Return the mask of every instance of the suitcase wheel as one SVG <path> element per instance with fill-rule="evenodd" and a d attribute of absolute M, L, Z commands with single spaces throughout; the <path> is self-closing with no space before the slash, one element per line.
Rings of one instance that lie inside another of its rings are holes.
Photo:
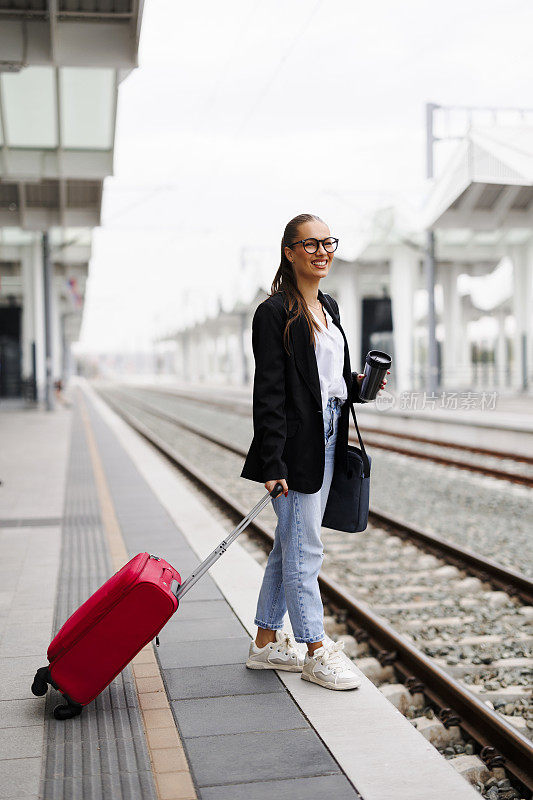
<path fill-rule="evenodd" d="M 78 704 L 72 704 L 67 704 L 58 705 L 54 709 L 53 714 L 56 720 L 60 720 L 61 721 L 73 718 L 81 714 L 83 707 Z"/>
<path fill-rule="evenodd" d="M 38 669 L 33 682 L 31 688 L 32 693 L 36 696 L 42 696 L 46 694 L 48 687 L 48 667 L 45 667 Z"/>

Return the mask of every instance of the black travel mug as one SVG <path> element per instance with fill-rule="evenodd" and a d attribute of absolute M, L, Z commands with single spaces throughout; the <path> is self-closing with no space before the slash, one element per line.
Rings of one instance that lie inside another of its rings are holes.
<path fill-rule="evenodd" d="M 365 402 L 369 402 L 375 399 L 387 372 L 391 368 L 392 359 L 390 355 L 382 351 L 376 350 L 372 350 L 367 353 L 364 373 L 364 377 L 360 387 L 359 397 Z"/>

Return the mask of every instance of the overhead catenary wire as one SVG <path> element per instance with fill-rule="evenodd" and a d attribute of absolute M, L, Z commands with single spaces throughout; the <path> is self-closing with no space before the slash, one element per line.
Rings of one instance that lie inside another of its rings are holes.
<path fill-rule="evenodd" d="M 278 62 L 260 91 L 255 97 L 255 101 L 241 121 L 233 135 L 233 140 L 237 140 L 255 114 L 298 42 L 306 32 L 324 0 L 317 0 L 314 6 L 303 25 L 299 27 L 297 32 L 283 52 Z M 212 105 L 209 105 L 209 99 L 204 107 L 206 111 L 201 117 L 195 128 L 193 136 L 197 135 L 201 126 L 207 118 L 209 109 L 213 105 L 227 74 L 229 67 L 234 60 L 233 53 L 225 63 L 221 76 L 217 82 L 210 96 Z M 120 212 L 112 216 L 111 221 L 148 201 L 165 189 L 155 188 L 152 193 L 131 204 Z M 261 4 L 257 2 L 237 35 L 235 43 L 239 42 L 248 28 Z M 214 172 L 210 173 L 202 192 L 209 188 L 219 174 L 221 166 L 226 163 L 227 158 L 218 161 Z"/>
<path fill-rule="evenodd" d="M 317 0 L 302 26 L 298 27 L 296 34 L 292 37 L 272 71 L 260 90 L 254 97 L 254 101 L 251 107 L 242 118 L 231 138 L 232 143 L 237 141 L 257 111 L 290 56 L 299 41 L 305 34 L 324 1 Z M 214 170 L 210 172 L 203 186 L 200 190 L 200 195 L 203 201 L 228 159 L 227 157 L 218 159 Z M 187 223 L 195 205 L 189 203 Z"/>
<path fill-rule="evenodd" d="M 205 103 L 193 130 L 192 137 L 195 138 L 198 134 L 208 118 L 209 112 L 214 105 L 219 94 L 220 90 L 226 79 L 231 65 L 235 59 L 236 47 L 246 33 L 261 4 L 260 0 L 255 0 L 257 1 L 239 29 L 230 48 L 230 55 L 224 64 L 219 74 L 218 78 Z M 140 198 L 114 214 L 109 218 L 108 222 L 112 222 L 128 213 L 130 211 L 148 202 L 156 196 L 165 191 L 171 190 L 174 186 L 163 185 L 154 188 L 151 193 Z"/>
<path fill-rule="evenodd" d="M 306 20 L 293 36 L 258 94 L 254 96 L 254 102 L 242 119 L 233 134 L 232 140 L 236 141 L 243 132 L 257 111 L 294 49 L 299 40 L 304 36 L 324 0 L 317 0 Z M 138 199 L 111 216 L 106 222 L 112 222 L 151 200 L 158 195 L 173 188 L 172 184 L 165 184 L 154 188 L 152 192 Z M 215 171 L 210 173 L 201 191 L 202 197 L 205 197 L 205 192 L 209 190 L 228 158 L 217 160 Z M 261 3 L 257 2 L 236 36 L 236 43 L 240 40 L 254 17 Z M 73 239 L 54 248 L 54 253 L 77 243 L 80 239 Z M 211 94 L 213 100 L 217 96 L 223 83 L 223 78 L 219 78 Z M 229 67 L 233 60 L 233 55 L 225 63 L 223 70 L 227 73 Z M 206 115 L 202 115 L 194 130 L 197 134 L 201 123 Z M 170 245 L 179 231 L 173 230 L 169 244 Z M 185 224 L 180 226 L 180 230 L 187 229 L 190 213 Z"/>

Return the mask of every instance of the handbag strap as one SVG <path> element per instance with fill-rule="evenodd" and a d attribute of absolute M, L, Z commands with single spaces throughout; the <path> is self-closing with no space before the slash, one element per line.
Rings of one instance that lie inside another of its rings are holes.
<path fill-rule="evenodd" d="M 360 432 L 358 426 L 355 414 L 353 402 L 350 401 L 350 406 L 352 415 L 356 429 L 358 437 L 362 455 L 364 468 L 364 477 L 368 477 L 370 474 L 370 466 L 368 458 Z"/>

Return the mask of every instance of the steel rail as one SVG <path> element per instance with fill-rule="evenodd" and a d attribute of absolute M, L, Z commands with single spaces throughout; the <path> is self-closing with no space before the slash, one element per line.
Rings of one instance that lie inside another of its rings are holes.
<path fill-rule="evenodd" d="M 472 445 L 467 445 L 456 442 L 449 442 L 411 434 L 396 432 L 365 426 L 365 432 L 380 435 L 384 435 L 396 438 L 417 442 L 424 444 L 432 444 L 436 446 L 484 455 L 497 458 L 504 460 L 509 460 L 533 465 L 533 458 L 525 455 L 512 453 L 507 451 L 493 450 Z"/>
<path fill-rule="evenodd" d="M 533 477 L 514 472 L 510 472 L 506 470 L 501 470 L 479 464 L 469 464 L 465 461 L 444 456 L 440 456 L 435 453 L 427 453 L 380 442 L 367 436 L 366 439 L 366 444 L 381 449 L 419 459 L 431 461 L 440 464 L 478 473 L 499 479 L 508 481 L 524 485 L 528 487 L 533 487 Z M 386 435 L 384 431 L 382 435 Z"/>

